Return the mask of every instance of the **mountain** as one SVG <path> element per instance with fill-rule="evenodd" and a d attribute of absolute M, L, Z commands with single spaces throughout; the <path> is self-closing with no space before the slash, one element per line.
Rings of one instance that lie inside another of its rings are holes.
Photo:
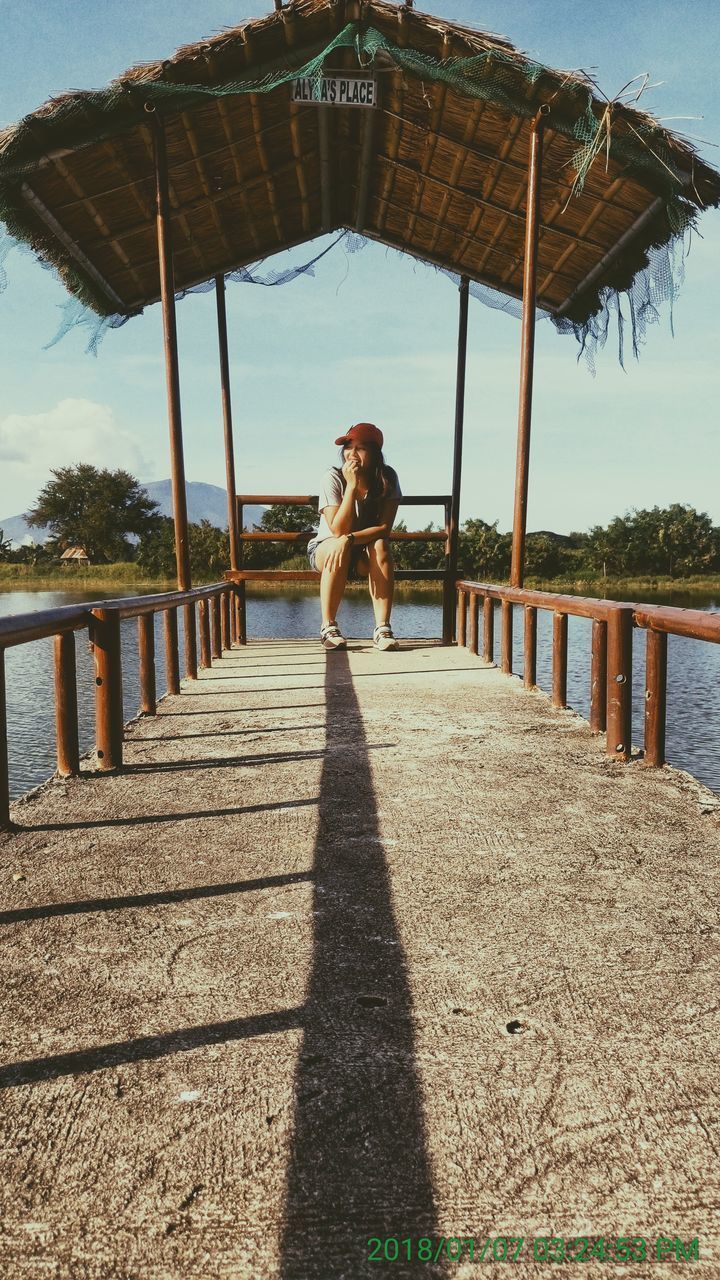
<path fill-rule="evenodd" d="M 217 528 L 227 529 L 228 520 L 226 491 L 218 486 L 197 482 L 186 482 L 186 495 L 189 523 L 200 523 L 204 518 Z M 3 538 L 10 541 L 14 548 L 35 543 L 42 544 L 50 537 L 50 531 L 46 527 L 32 528 L 27 525 L 24 514 L 0 519 L 0 528 Z M 172 517 L 171 480 L 167 480 L 150 482 L 143 485 L 150 498 L 159 504 L 159 514 Z M 251 505 L 244 508 L 243 521 L 245 527 L 250 528 L 255 524 L 259 525 L 265 506 Z"/>
<path fill-rule="evenodd" d="M 204 518 L 217 528 L 226 529 L 228 524 L 227 492 L 218 486 L 197 482 L 186 482 L 186 498 L 189 523 L 200 523 Z M 159 514 L 172 517 L 171 481 L 169 480 L 145 483 L 144 487 L 151 499 L 159 504 Z M 243 517 L 244 526 L 250 528 L 256 523 L 259 525 L 265 506 L 252 505 L 244 508 Z"/>

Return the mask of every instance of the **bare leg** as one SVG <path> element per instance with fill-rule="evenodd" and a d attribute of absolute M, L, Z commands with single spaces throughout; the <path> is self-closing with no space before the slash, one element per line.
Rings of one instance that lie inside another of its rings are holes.
<path fill-rule="evenodd" d="M 335 539 L 326 539 L 318 546 L 316 554 L 316 562 L 321 572 L 320 593 L 322 616 L 322 627 L 336 621 L 336 614 L 342 599 L 346 585 L 350 559 L 349 554 L 345 554 L 337 567 L 331 570 L 326 564 L 329 553 L 336 541 Z"/>
<path fill-rule="evenodd" d="M 377 539 L 374 543 L 368 544 L 369 562 L 369 586 L 376 626 L 381 626 L 389 623 L 393 600 L 394 588 L 394 567 L 389 542 L 385 539 Z"/>

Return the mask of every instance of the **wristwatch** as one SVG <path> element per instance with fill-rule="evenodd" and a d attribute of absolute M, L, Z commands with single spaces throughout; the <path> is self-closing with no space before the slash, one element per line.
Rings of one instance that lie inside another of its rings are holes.
<path fill-rule="evenodd" d="M 351 531 L 346 534 L 346 536 L 350 543 L 354 543 L 355 539 L 355 534 Z"/>

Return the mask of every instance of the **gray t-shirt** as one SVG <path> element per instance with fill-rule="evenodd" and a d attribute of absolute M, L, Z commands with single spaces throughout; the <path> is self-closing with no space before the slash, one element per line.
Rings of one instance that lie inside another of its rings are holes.
<path fill-rule="evenodd" d="M 315 546 L 324 539 L 335 536 L 323 514 L 324 508 L 329 506 L 337 507 L 341 504 L 344 490 L 342 478 L 336 469 L 330 468 L 324 475 L 320 487 L 318 507 L 320 514 L 320 520 L 317 535 L 312 541 Z M 365 518 L 364 510 L 365 502 L 355 498 L 354 505 L 353 529 L 360 529 L 378 522 L 374 519 L 370 520 Z M 394 491 L 387 495 L 391 500 L 396 501 L 403 497 L 398 480 Z"/>

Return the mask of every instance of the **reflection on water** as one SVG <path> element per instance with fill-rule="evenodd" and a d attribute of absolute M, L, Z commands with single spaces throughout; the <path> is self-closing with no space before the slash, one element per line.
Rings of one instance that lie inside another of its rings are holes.
<path fill-rule="evenodd" d="M 669 762 L 688 771 L 720 794 L 720 646 L 670 635 L 668 643 L 668 700 L 667 755 Z M 7 650 L 6 660 L 11 797 L 15 798 L 47 778 L 55 769 L 53 641 L 49 638 Z M 248 599 L 248 634 L 290 638 L 317 634 L 321 622 L 316 588 L 298 588 L 280 594 L 260 593 Z M 590 620 L 570 617 L 568 631 L 568 703 L 585 717 L 589 716 Z M 404 638 L 439 637 L 442 619 L 440 593 L 416 592 L 403 596 L 395 608 L 393 621 L 396 632 Z M 86 631 L 75 633 L 81 751 L 89 750 L 94 744 L 94 675 Z M 0 615 L 22 613 L 97 599 L 98 592 L 25 592 L 0 592 Z M 139 695 L 136 619 L 121 624 L 125 718 L 136 715 Z M 374 616 L 366 593 L 347 595 L 339 618 L 346 636 L 370 639 Z M 644 633 L 635 632 L 633 698 L 633 742 L 640 744 L 643 738 L 645 652 Z M 552 615 L 541 610 L 538 615 L 537 677 L 540 688 L 551 691 Z M 642 597 L 649 602 L 719 611 L 720 603 L 715 597 L 676 593 Z M 165 690 L 162 616 L 155 619 L 158 696 Z M 516 609 L 513 668 L 522 675 L 522 614 Z M 122 594 L 140 594 L 138 587 Z"/>

